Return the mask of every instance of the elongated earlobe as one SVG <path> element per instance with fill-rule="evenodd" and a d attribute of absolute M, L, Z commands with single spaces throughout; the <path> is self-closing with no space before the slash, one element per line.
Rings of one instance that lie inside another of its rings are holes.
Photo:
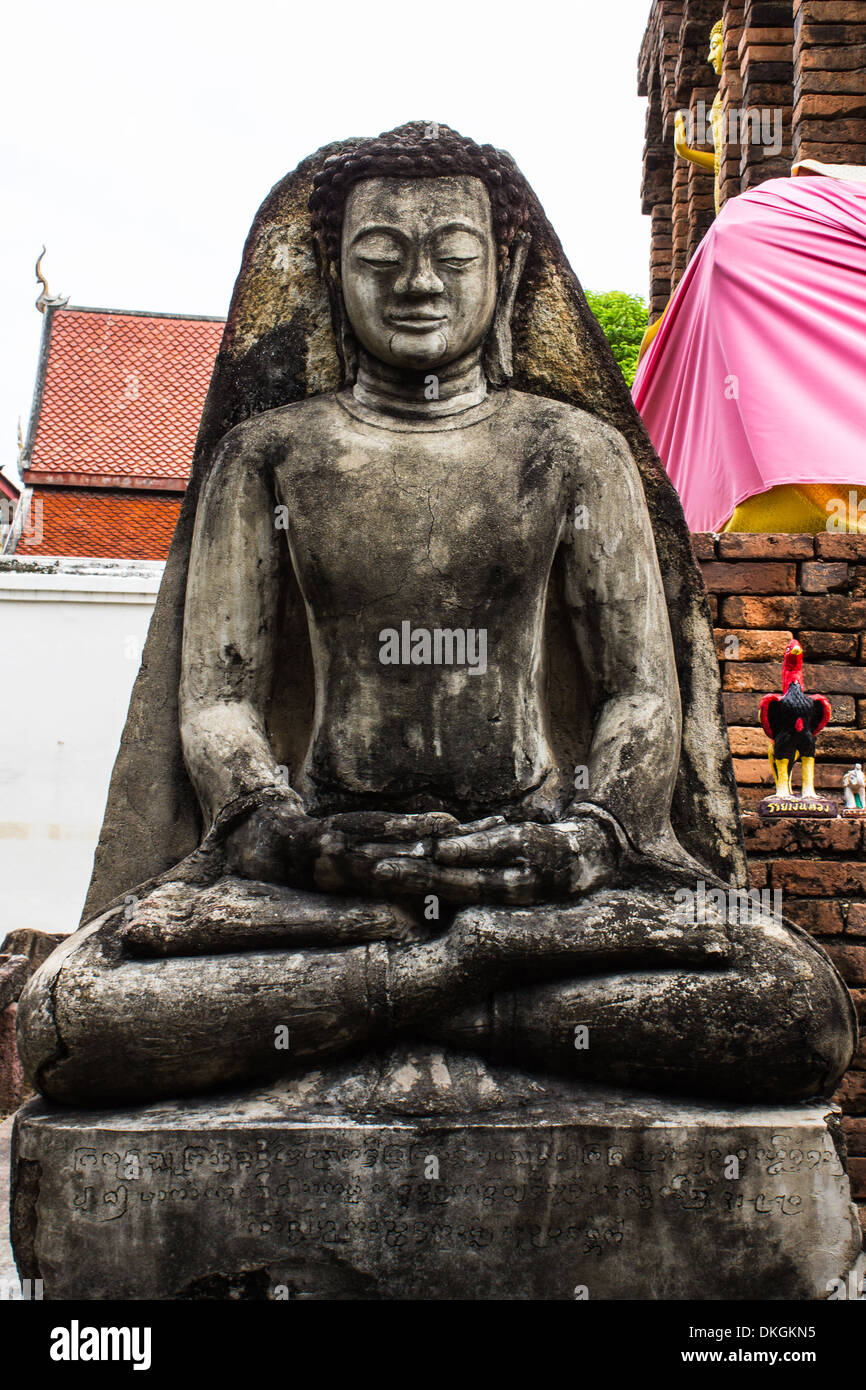
<path fill-rule="evenodd" d="M 512 337 L 511 326 L 517 290 L 524 270 L 531 239 L 528 233 L 519 233 L 514 239 L 501 277 L 493 323 L 485 343 L 484 356 L 484 367 L 489 380 L 493 385 L 506 385 L 513 375 Z"/>
<path fill-rule="evenodd" d="M 358 366 L 358 352 L 357 341 L 346 314 L 339 271 L 331 260 L 324 260 L 323 275 L 330 305 L 331 317 L 342 374 L 342 384 L 344 388 L 353 385 L 356 379 Z"/>

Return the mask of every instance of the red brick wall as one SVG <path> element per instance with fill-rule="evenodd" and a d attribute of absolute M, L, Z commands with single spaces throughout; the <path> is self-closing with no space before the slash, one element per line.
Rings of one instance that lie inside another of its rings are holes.
<path fill-rule="evenodd" d="M 866 1034 L 866 821 L 840 819 L 834 822 L 782 820 L 764 823 L 752 808 L 774 788 L 766 754 L 768 742 L 757 720 L 761 696 L 779 690 L 782 654 L 788 641 L 795 636 L 804 647 L 806 689 L 827 695 L 834 710 L 831 723 L 819 738 L 816 760 L 816 787 L 842 800 L 841 776 L 856 760 L 866 764 L 866 536 L 826 533 L 816 537 L 793 535 L 698 535 L 692 538 L 710 595 L 730 738 L 739 788 L 753 887 L 782 891 L 782 911 L 821 942 L 850 987 Z M 835 1098 L 843 1110 L 852 1182 L 859 1201 L 866 1205 L 866 1039 Z M 860 1210 L 866 1227 L 866 1207 Z"/>
<path fill-rule="evenodd" d="M 694 543 L 710 596 L 732 749 L 743 808 L 752 808 L 774 788 L 767 758 L 767 741 L 758 723 L 760 698 L 780 688 L 782 653 L 793 636 L 801 642 L 805 656 L 804 675 L 807 689 L 827 696 L 833 708 L 832 721 L 819 740 L 816 762 L 816 788 L 841 796 L 841 776 L 856 761 L 866 760 L 866 536 L 827 533 L 817 536 L 740 534 L 695 536 Z"/>
<path fill-rule="evenodd" d="M 866 164 L 866 3 L 862 0 L 794 0 L 794 41 L 793 138 L 795 159 L 815 158 L 829 163 Z"/>

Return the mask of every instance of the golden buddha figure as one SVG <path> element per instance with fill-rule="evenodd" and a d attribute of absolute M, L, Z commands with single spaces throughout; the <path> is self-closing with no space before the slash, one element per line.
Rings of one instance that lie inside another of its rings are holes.
<path fill-rule="evenodd" d="M 676 154 L 703 170 L 714 174 L 714 200 L 716 215 L 720 210 L 720 190 L 722 157 L 724 145 L 723 136 L 723 103 L 721 90 L 718 90 L 712 104 L 710 116 L 714 149 L 712 153 L 696 149 L 689 145 L 687 138 L 685 111 L 677 111 L 675 118 L 675 134 L 674 141 Z M 711 31 L 708 61 L 717 75 L 721 77 L 723 61 L 723 21 L 719 20 Z"/>
<path fill-rule="evenodd" d="M 714 174 L 714 202 L 716 215 L 720 210 L 721 165 L 723 148 L 722 126 L 723 122 L 722 97 L 720 89 L 716 94 L 711 109 L 711 121 L 714 149 L 713 153 L 696 149 L 688 143 L 686 120 L 688 113 L 684 110 L 676 111 L 674 141 L 676 154 L 692 163 L 703 170 Z M 716 73 L 721 76 L 723 60 L 723 21 L 719 20 L 711 31 L 708 60 Z M 642 360 L 659 330 L 671 300 L 657 320 L 648 327 L 641 342 L 638 361 Z"/>

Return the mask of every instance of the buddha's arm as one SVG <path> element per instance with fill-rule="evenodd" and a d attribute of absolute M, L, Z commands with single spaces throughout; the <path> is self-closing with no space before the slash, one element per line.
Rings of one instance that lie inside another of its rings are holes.
<path fill-rule="evenodd" d="M 695 149 L 688 144 L 686 136 L 685 118 L 682 112 L 677 112 L 675 119 L 675 135 L 674 140 L 676 154 L 708 172 L 715 172 L 715 153 L 703 151 Z"/>
<path fill-rule="evenodd" d="M 230 866 L 245 878 L 310 887 L 319 884 L 318 864 L 324 854 L 322 873 L 328 878 L 355 843 L 380 839 L 398 845 L 454 823 L 451 817 L 391 817 L 369 813 L 318 820 L 305 816 L 302 800 L 287 784 L 268 741 L 264 716 L 272 685 L 280 591 L 281 547 L 286 536 L 277 526 L 268 435 L 259 421 L 232 431 L 221 445 L 199 502 L 187 583 L 180 692 L 181 737 L 185 760 L 207 821 L 212 822 L 228 807 L 232 808 L 223 823 Z"/>
<path fill-rule="evenodd" d="M 679 759 L 681 717 L 678 685 L 666 605 L 641 481 L 627 445 L 618 433 L 596 421 L 588 443 L 586 418 L 581 416 L 573 443 L 575 482 L 567 526 L 557 558 L 565 601 L 570 611 L 583 672 L 597 712 L 588 758 L 588 783 L 555 824 L 514 823 L 436 841 L 431 857 L 382 860 L 374 866 L 372 877 L 388 893 L 436 893 L 453 902 L 539 903 L 580 896 L 614 877 L 625 838 L 640 853 L 680 862 L 685 854 L 673 836 L 668 816 Z M 588 510 L 588 526 L 577 512 L 578 505 Z"/>
<path fill-rule="evenodd" d="M 669 812 L 679 759 L 681 724 L 680 697 L 667 609 L 651 526 L 638 471 L 624 438 L 607 427 L 601 427 L 596 444 L 579 466 L 586 470 L 578 481 L 575 505 L 584 505 L 562 546 L 563 586 L 585 678 L 590 685 L 597 714 L 588 760 L 588 789 L 578 799 L 600 805 L 614 816 L 635 847 L 660 848 L 670 841 Z"/>
<path fill-rule="evenodd" d="M 211 820 L 235 799 L 279 783 L 279 770 L 265 732 L 264 713 L 271 683 L 278 594 L 279 531 L 275 528 L 275 506 L 265 448 L 246 427 L 233 431 L 221 445 L 199 503 L 187 582 L 180 689 L 180 719 L 182 744 L 187 766 L 206 817 Z"/>

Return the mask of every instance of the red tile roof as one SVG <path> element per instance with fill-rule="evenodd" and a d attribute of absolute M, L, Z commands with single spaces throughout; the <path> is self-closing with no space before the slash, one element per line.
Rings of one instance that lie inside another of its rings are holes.
<path fill-rule="evenodd" d="M 182 493 L 61 487 L 49 488 L 36 486 L 28 517 L 16 553 L 21 558 L 38 555 L 117 558 L 124 559 L 162 560 L 166 558 L 182 502 Z"/>
<path fill-rule="evenodd" d="M 183 489 L 187 480 L 199 420 L 225 321 L 99 309 L 59 308 L 52 311 L 43 346 L 44 379 L 40 378 L 27 447 L 29 466 L 24 480 L 95 484 Z"/>

